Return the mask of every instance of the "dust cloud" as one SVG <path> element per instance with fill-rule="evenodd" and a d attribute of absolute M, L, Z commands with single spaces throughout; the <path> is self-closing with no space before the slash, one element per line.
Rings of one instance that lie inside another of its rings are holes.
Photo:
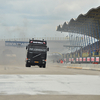
<path fill-rule="evenodd" d="M 25 67 L 26 50 L 26 48 L 24 47 L 15 47 L 5 46 L 5 41 L 0 41 L 0 65 L 15 65 L 19 66 L 24 65 Z"/>
<path fill-rule="evenodd" d="M 5 46 L 5 41 L 0 41 L 0 65 L 5 65 L 20 66 L 24 66 L 24 68 L 26 63 L 25 61 L 27 52 L 26 51 L 26 47 L 16 47 L 10 46 L 12 47 L 8 46 Z M 47 63 L 50 63 L 54 61 L 52 60 L 58 61 L 56 60 L 62 59 L 63 56 L 61 55 L 68 52 L 68 48 L 67 50 L 63 45 L 69 44 L 69 41 L 65 40 L 67 41 L 59 41 L 61 40 L 57 41 L 59 40 L 53 41 L 55 40 L 51 41 L 51 40 L 49 41 L 48 39 L 47 43 L 47 47 L 49 47 L 49 51 L 47 53 Z"/>

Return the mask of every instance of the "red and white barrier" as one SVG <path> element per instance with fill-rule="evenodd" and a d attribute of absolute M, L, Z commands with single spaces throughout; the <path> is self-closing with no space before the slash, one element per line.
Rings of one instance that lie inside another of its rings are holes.
<path fill-rule="evenodd" d="M 95 58 L 93 57 L 91 57 L 91 62 L 94 62 L 95 60 Z"/>
<path fill-rule="evenodd" d="M 71 61 L 72 61 L 73 63 L 74 59 L 73 57 Z"/>
<path fill-rule="evenodd" d="M 77 63 L 79 61 L 77 57 L 76 59 Z"/>
<path fill-rule="evenodd" d="M 96 62 L 99 62 L 100 60 L 100 58 L 98 57 L 96 57 Z"/>
<path fill-rule="evenodd" d="M 86 58 L 84 56 L 83 61 L 84 62 L 86 62 Z"/>
<path fill-rule="evenodd" d="M 71 62 L 71 58 L 69 58 L 69 62 Z"/>
<path fill-rule="evenodd" d="M 82 62 L 82 58 L 79 58 L 79 61 Z"/>
<path fill-rule="evenodd" d="M 87 57 L 87 62 L 90 62 L 90 57 Z"/>

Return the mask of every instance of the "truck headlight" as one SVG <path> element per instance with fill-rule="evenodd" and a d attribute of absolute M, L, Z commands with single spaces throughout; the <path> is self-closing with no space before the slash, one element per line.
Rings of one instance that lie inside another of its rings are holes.
<path fill-rule="evenodd" d="M 46 61 L 44 58 L 42 61 Z"/>

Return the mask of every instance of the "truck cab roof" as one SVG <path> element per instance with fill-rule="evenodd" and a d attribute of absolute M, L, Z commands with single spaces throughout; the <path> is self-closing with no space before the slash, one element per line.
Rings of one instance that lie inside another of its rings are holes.
<path fill-rule="evenodd" d="M 29 45 L 35 45 L 46 46 L 47 45 L 47 41 L 41 40 L 29 40 Z"/>

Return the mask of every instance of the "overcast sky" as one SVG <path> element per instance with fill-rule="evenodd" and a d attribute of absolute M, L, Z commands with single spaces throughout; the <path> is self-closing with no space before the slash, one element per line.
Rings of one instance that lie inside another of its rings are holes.
<path fill-rule="evenodd" d="M 0 38 L 21 38 L 28 37 L 26 38 L 37 37 L 45 37 L 43 36 L 49 37 L 62 36 L 66 36 L 67 33 L 61 33 L 56 31 L 56 26 L 59 26 L 57 25 L 62 24 L 67 21 L 70 21 L 70 19 L 75 18 L 77 18 L 82 12 L 82 14 L 86 14 L 91 8 L 95 8 L 99 6 L 100 2 L 100 0 L 0 0 Z"/>

